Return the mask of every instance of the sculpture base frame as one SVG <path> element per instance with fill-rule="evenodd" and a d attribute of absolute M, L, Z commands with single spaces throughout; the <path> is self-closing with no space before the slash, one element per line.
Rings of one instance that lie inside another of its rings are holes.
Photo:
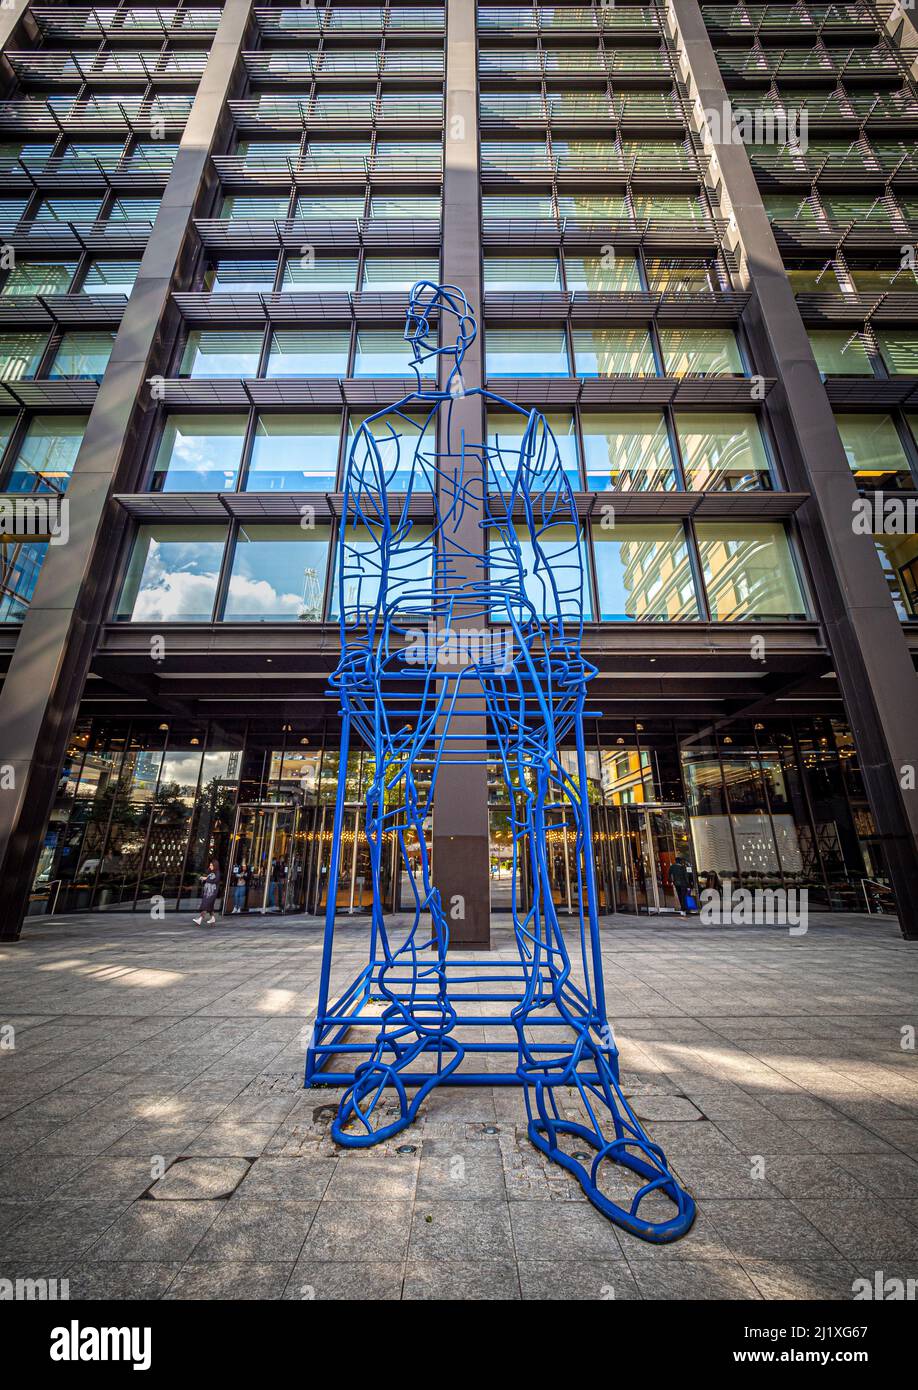
<path fill-rule="evenodd" d="M 441 1083 L 445 1085 L 489 1086 L 524 1086 L 517 1069 L 518 1039 L 510 1014 L 522 999 L 524 976 L 519 961 L 455 957 L 449 954 L 445 965 L 449 997 L 458 1014 L 455 1029 L 466 1052 L 460 1065 Z M 305 1085 L 349 1086 L 354 1080 L 355 1067 L 372 1056 L 376 1046 L 381 1012 L 374 1008 L 374 988 L 383 960 L 376 958 L 362 970 L 336 1002 L 318 1013 L 306 1060 Z M 597 1016 L 591 1026 L 592 1040 L 605 1056 L 613 1079 L 619 1081 L 617 1049 L 608 1040 L 608 1026 Z M 406 998 L 413 979 L 407 967 L 402 974 L 387 973 L 387 989 Z M 477 1042 L 461 1037 L 464 1029 L 506 1030 L 506 1040 Z M 535 1030 L 562 1026 L 559 1015 L 530 1018 L 526 1026 Z M 588 1009 L 588 1001 L 575 985 L 567 983 L 568 1001 L 574 1009 Z M 430 1078 L 431 1071 L 403 1073 L 402 1082 L 409 1086 L 421 1085 Z M 507 1068 L 476 1068 L 476 1059 L 496 1058 L 507 1063 Z M 569 1043 L 545 1044 L 544 1050 L 559 1058 L 569 1051 Z M 354 1058 L 352 1067 L 330 1069 L 333 1058 Z M 596 1072 L 586 1067 L 579 1073 L 584 1081 L 597 1082 Z M 467 1012 L 470 1004 L 495 1006 L 486 1013 Z M 445 1070 L 451 1058 L 444 1056 L 434 1071 Z"/>

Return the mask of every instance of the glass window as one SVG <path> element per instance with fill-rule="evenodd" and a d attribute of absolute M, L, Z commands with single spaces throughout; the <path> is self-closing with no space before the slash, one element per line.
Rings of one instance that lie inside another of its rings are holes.
<path fill-rule="evenodd" d="M 786 272 L 792 288 L 796 294 L 810 293 L 836 294 L 848 291 L 840 282 L 834 261 L 829 263 L 807 264 L 788 267 Z"/>
<path fill-rule="evenodd" d="M 335 490 L 340 437 L 340 417 L 336 415 L 316 414 L 266 414 L 259 415 L 256 425 L 251 456 L 245 487 L 250 492 L 282 490 L 297 491 L 316 491 Z"/>
<path fill-rule="evenodd" d="M 276 261 L 232 260 L 222 260 L 205 272 L 204 287 L 207 291 L 214 293 L 269 293 L 273 291 L 276 271 Z"/>
<path fill-rule="evenodd" d="M 484 258 L 484 287 L 486 292 L 559 291 L 561 287 L 559 263 L 556 256 L 505 257 L 487 254 Z"/>
<path fill-rule="evenodd" d="M 873 376 L 874 373 L 863 334 L 846 330 L 823 330 L 809 329 L 808 335 L 817 365 L 823 376 Z"/>
<path fill-rule="evenodd" d="M 8 492 L 62 492 L 66 490 L 85 430 L 85 417 L 69 415 L 36 415 L 30 422 L 5 485 Z"/>
<path fill-rule="evenodd" d="M 888 208 L 882 198 L 875 198 L 870 195 L 858 196 L 833 195 L 822 193 L 821 199 L 827 214 L 832 221 L 841 224 L 852 222 L 890 225 L 890 216 Z"/>
<path fill-rule="evenodd" d="M 311 263 L 304 264 L 302 258 L 293 258 L 287 261 L 284 270 L 282 288 L 285 292 L 313 292 L 344 291 L 351 292 L 355 290 L 358 264 L 356 257 L 333 257 L 319 252 Z"/>
<path fill-rule="evenodd" d="M 492 459 L 492 486 L 502 489 L 511 482 L 519 463 L 519 451 L 522 438 L 529 424 L 530 415 L 526 412 L 488 412 L 488 446 L 502 456 Z M 564 472 L 575 490 L 581 489 L 575 421 L 572 413 L 553 412 L 544 417 L 557 442 L 559 459 Z M 553 458 L 546 458 L 546 467 L 553 468 Z"/>
<path fill-rule="evenodd" d="M 139 269 L 140 261 L 117 261 L 99 260 L 91 263 L 79 292 L 93 295 L 112 294 L 130 295 Z"/>
<path fill-rule="evenodd" d="M 558 193 L 558 214 L 563 218 L 575 221 L 605 221 L 623 219 L 630 219 L 630 212 L 624 194 Z"/>
<path fill-rule="evenodd" d="M 505 219 L 540 220 L 555 220 L 555 214 L 550 194 L 509 196 L 505 195 L 482 195 L 482 213 L 485 220 Z"/>
<path fill-rule="evenodd" d="M 792 193 L 790 194 L 763 194 L 762 199 L 769 221 L 797 221 L 812 223 L 817 219 L 812 200 L 806 196 Z"/>
<path fill-rule="evenodd" d="M 836 414 L 836 422 L 849 464 L 860 487 L 912 487 L 912 482 L 908 459 L 891 415 L 861 412 L 849 413 Z"/>
<path fill-rule="evenodd" d="M 300 376 L 305 377 L 346 377 L 350 339 L 349 330 L 320 329 L 315 331 L 297 330 L 277 331 L 272 335 L 267 372 L 269 378 Z"/>
<path fill-rule="evenodd" d="M 918 287 L 918 272 L 897 261 L 893 264 L 851 265 L 849 261 L 849 271 L 857 293 L 882 293 L 892 290 L 899 292 L 914 293 Z"/>
<path fill-rule="evenodd" d="M 61 155 L 61 169 L 69 174 L 81 175 L 87 172 L 95 172 L 99 167 L 109 171 L 115 168 L 121 160 L 124 148 L 124 141 L 113 142 L 109 141 L 94 143 L 69 143 Z"/>
<path fill-rule="evenodd" d="M 136 538 L 117 609 L 117 617 L 136 622 L 211 622 L 222 558 L 227 536 L 227 527 L 210 525 L 198 526 L 150 525 L 140 527 Z"/>
<path fill-rule="evenodd" d="M 107 223 L 112 224 L 129 223 L 148 224 L 152 226 L 158 214 L 161 202 L 159 197 L 143 196 L 118 196 L 107 213 Z"/>
<path fill-rule="evenodd" d="M 237 536 L 223 620 L 239 622 L 283 621 L 321 621 L 330 532 L 328 527 L 320 525 L 308 530 L 299 526 L 241 525 Z"/>
<path fill-rule="evenodd" d="M 285 220 L 288 215 L 289 200 L 286 195 L 276 196 L 240 195 L 234 194 L 225 197 L 219 214 L 221 218 L 233 220 Z"/>
<path fill-rule="evenodd" d="M 663 221 L 682 221 L 698 223 L 705 222 L 709 216 L 707 206 L 700 197 L 684 194 L 666 195 L 654 194 L 635 194 L 634 199 L 634 210 L 636 218 Z"/>
<path fill-rule="evenodd" d="M 363 219 L 365 207 L 365 196 L 361 193 L 350 195 L 302 195 L 297 198 L 295 209 L 295 217 L 304 220 L 345 220 L 350 221 Z"/>
<path fill-rule="evenodd" d="M 410 290 L 415 283 L 426 280 L 435 283 L 439 281 L 439 260 L 435 257 L 407 257 L 367 255 L 364 263 L 363 290 L 377 292 L 397 292 Z"/>
<path fill-rule="evenodd" d="M 16 199 L 0 199 L 0 228 L 4 231 L 11 231 L 20 221 L 27 205 L 27 200 L 22 198 Z"/>
<path fill-rule="evenodd" d="M 891 535 L 875 536 L 876 547 L 893 602 L 900 617 L 904 619 L 918 617 L 918 534 L 907 534 L 900 536 Z"/>
<path fill-rule="evenodd" d="M 0 537 L 0 622 L 18 622 L 23 619 L 27 610 L 47 548 L 47 542 L 40 540 L 23 540 Z"/>
<path fill-rule="evenodd" d="M 112 332 L 69 332 L 64 334 L 50 367 L 49 378 L 71 378 L 101 380 L 109 360 L 116 335 Z"/>
<path fill-rule="evenodd" d="M 11 270 L 3 286 L 2 294 L 7 295 L 32 295 L 67 294 L 76 269 L 76 262 L 25 262 L 19 261 Z"/>
<path fill-rule="evenodd" d="M 216 330 L 193 330 L 189 333 L 179 369 L 179 376 L 190 378 L 244 377 L 257 375 L 263 337 L 261 331 L 228 331 Z"/>
<path fill-rule="evenodd" d="M 918 332 L 905 330 L 885 330 L 877 332 L 878 345 L 888 372 L 892 375 L 918 375 Z"/>
<path fill-rule="evenodd" d="M 0 144 L 0 173 L 20 172 L 17 166 L 21 162 L 36 172 L 43 169 L 53 150 L 53 144 L 49 142 L 45 143 L 28 141 L 15 141 L 2 140 Z"/>
<path fill-rule="evenodd" d="M 413 356 L 410 344 L 406 342 L 401 331 L 393 329 L 362 329 L 358 330 L 354 370 L 354 376 L 387 377 L 411 377 Z M 424 364 L 422 369 L 425 374 L 432 374 L 435 369 L 431 361 Z"/>
<path fill-rule="evenodd" d="M 659 331 L 666 375 L 676 377 L 688 375 L 744 375 L 744 367 L 735 333 L 730 328 L 690 328 L 661 326 Z"/>
<path fill-rule="evenodd" d="M 102 198 L 55 197 L 45 199 L 39 206 L 35 214 L 35 221 L 40 224 L 53 223 L 61 223 L 68 224 L 72 222 L 83 223 L 92 222 L 98 219 L 102 205 Z"/>
<path fill-rule="evenodd" d="M 185 415 L 170 415 L 167 419 L 155 462 L 152 485 L 153 491 L 174 492 L 226 491 L 234 488 L 241 458 L 246 422 L 245 415 L 189 414 Z"/>
<path fill-rule="evenodd" d="M 291 161 L 295 167 L 299 161 L 300 141 L 253 140 L 243 139 L 238 141 L 234 154 L 245 170 L 271 169 L 286 169 Z"/>
<path fill-rule="evenodd" d="M 567 290 L 594 293 L 637 291 L 642 289 L 636 257 L 631 253 L 617 253 L 610 247 L 607 252 L 599 255 L 581 255 L 565 254 L 565 271 Z"/>
<path fill-rule="evenodd" d="M 734 414 L 677 412 L 676 423 L 684 464 L 688 490 L 746 491 L 772 488 L 768 458 L 758 421 L 754 413 L 748 412 Z"/>
<path fill-rule="evenodd" d="M 387 489 L 391 492 L 407 492 L 409 483 L 413 492 L 431 492 L 436 486 L 436 418 L 432 415 L 412 416 L 399 411 L 376 413 L 372 415 L 350 414 L 348 420 L 347 458 L 355 484 L 365 458 L 369 465 L 368 478 L 377 478 L 381 470 Z M 375 458 L 368 458 L 359 444 L 352 464 L 351 455 L 358 431 L 365 424 L 373 439 Z"/>
<path fill-rule="evenodd" d="M 519 590 L 519 564 L 523 570 L 523 591 L 538 617 L 549 621 L 560 616 L 575 621 L 592 619 L 588 571 L 582 536 L 573 525 L 551 524 L 539 530 L 539 544 L 548 567 L 536 569 L 535 551 L 527 529 L 519 526 L 514 528 L 520 552 L 519 559 L 499 531 L 491 530 L 488 557 L 490 583 L 497 599 L 504 588 L 511 594 Z M 532 613 L 511 602 L 511 609 L 518 621 L 528 622 Z M 509 616 L 494 608 L 493 621 L 509 621 Z"/>
<path fill-rule="evenodd" d="M 37 372 L 47 341 L 47 334 L 40 333 L 0 334 L 0 380 L 8 380 L 12 381 L 33 378 Z"/>
<path fill-rule="evenodd" d="M 658 413 L 628 412 L 608 414 L 596 414 L 584 411 L 582 418 L 587 486 L 589 490 L 603 491 L 613 489 L 629 491 L 672 490 L 677 486 L 669 435 L 663 416 Z"/>
<path fill-rule="evenodd" d="M 621 375 L 640 376 L 656 376 L 656 367 L 649 335 L 646 329 L 610 328 L 583 329 L 577 328 L 572 331 L 576 371 L 578 377 L 605 377 Z"/>
<path fill-rule="evenodd" d="M 440 217 L 441 209 L 441 200 L 439 196 L 412 196 L 393 193 L 389 195 L 372 195 L 370 207 L 370 218 L 376 220 L 401 220 L 405 219 L 437 221 Z"/>
<path fill-rule="evenodd" d="M 178 144 L 174 142 L 154 141 L 140 141 L 128 155 L 125 162 L 127 167 L 133 170 L 156 171 L 169 171 L 173 165 L 178 151 Z"/>
<path fill-rule="evenodd" d="M 489 377 L 502 376 L 566 376 L 570 374 L 564 329 L 488 329 L 486 336 L 486 373 Z"/>
<path fill-rule="evenodd" d="M 684 527 L 679 523 L 619 523 L 607 529 L 594 525 L 592 529 L 601 618 L 610 621 L 673 621 L 698 619 L 699 614 Z"/>
<path fill-rule="evenodd" d="M 430 527 L 411 521 L 391 558 L 386 597 L 389 608 L 418 614 L 419 622 L 427 623 L 430 613 L 434 555 Z M 339 534 L 338 544 L 343 548 L 345 617 L 350 622 L 364 622 L 374 610 L 379 593 L 380 574 L 379 535 L 362 526 L 348 524 Z M 335 559 L 335 577 L 332 588 L 331 617 L 336 618 L 340 615 L 338 572 L 340 554 Z"/>
<path fill-rule="evenodd" d="M 746 523 L 698 522 L 696 531 L 712 620 L 717 621 L 779 620 L 805 618 L 807 614 L 792 558 L 787 534 L 780 523 Z"/>
<path fill-rule="evenodd" d="M 415 171 L 439 171 L 442 163 L 442 146 L 440 141 L 406 141 L 377 138 L 375 162 L 375 169 L 403 173 Z"/>
<path fill-rule="evenodd" d="M 648 282 L 652 291 L 673 294 L 706 293 L 722 289 L 715 259 L 700 257 L 655 257 L 646 261 Z"/>

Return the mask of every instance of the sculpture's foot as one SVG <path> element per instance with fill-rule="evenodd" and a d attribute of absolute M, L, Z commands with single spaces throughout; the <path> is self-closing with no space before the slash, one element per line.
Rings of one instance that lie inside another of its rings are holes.
<path fill-rule="evenodd" d="M 607 1143 L 585 1126 L 568 1121 L 531 1119 L 528 1128 L 529 1138 L 538 1149 L 577 1178 L 589 1200 L 614 1224 L 649 1242 L 666 1243 L 678 1239 L 690 1229 L 696 1214 L 695 1202 L 670 1173 L 661 1150 L 644 1138 L 624 1136 Z M 600 1189 L 602 1165 L 606 1163 L 619 1165 L 645 1181 L 639 1185 L 628 1206 L 621 1205 Z M 647 1204 L 653 1193 L 669 1199 L 674 1210 L 668 1219 L 650 1219 L 640 1214 L 641 1203 Z M 588 1170 L 579 1159 L 561 1147 L 559 1141 L 564 1134 L 597 1150 Z"/>
<path fill-rule="evenodd" d="M 335 1142 L 346 1147 L 369 1147 L 391 1138 L 412 1124 L 425 1098 L 433 1088 L 452 1074 L 461 1063 L 465 1050 L 458 1041 L 446 1036 L 426 1039 L 390 1062 L 375 1057 L 363 1063 L 356 1069 L 354 1081 L 342 1098 L 337 1115 L 331 1126 L 331 1135 Z M 424 1052 L 452 1050 L 453 1055 L 421 1084 L 410 1099 L 400 1073 L 410 1071 L 411 1067 Z M 398 1099 L 399 1114 L 396 1120 L 381 1124 L 382 1104 L 388 1092 L 394 1092 Z"/>
<path fill-rule="evenodd" d="M 690 1229 L 696 1214 L 695 1202 L 671 1173 L 663 1150 L 651 1141 L 622 1093 L 606 1051 L 581 1030 L 575 1028 L 570 1052 L 541 1064 L 524 1046 L 518 1072 L 526 1090 L 529 1139 L 539 1150 L 577 1178 L 586 1196 L 610 1221 L 642 1239 L 663 1244 L 679 1238 Z M 580 1115 L 561 1113 L 560 1100 L 569 1106 L 579 1096 Z M 585 1145 L 594 1151 L 592 1158 L 582 1151 Z M 607 1127 L 614 1136 L 610 1141 L 603 1132 Z"/>

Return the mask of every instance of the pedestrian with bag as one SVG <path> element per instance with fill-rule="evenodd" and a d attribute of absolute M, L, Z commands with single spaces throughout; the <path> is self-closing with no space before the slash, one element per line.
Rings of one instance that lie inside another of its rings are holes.
<path fill-rule="evenodd" d="M 218 862 L 213 858 L 209 860 L 207 872 L 202 879 L 202 897 L 200 914 L 193 919 L 196 924 L 211 926 L 215 925 L 216 917 L 214 909 L 219 894 L 221 879 Z"/>
<path fill-rule="evenodd" d="M 670 867 L 670 881 L 677 895 L 680 906 L 680 914 L 684 916 L 697 911 L 697 902 L 691 890 L 691 869 L 681 856 L 677 856 Z"/>

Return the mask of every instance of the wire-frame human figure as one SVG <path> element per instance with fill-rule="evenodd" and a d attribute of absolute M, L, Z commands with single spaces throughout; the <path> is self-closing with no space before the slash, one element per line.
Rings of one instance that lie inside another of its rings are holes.
<path fill-rule="evenodd" d="M 430 1089 L 450 1080 L 467 1056 L 450 991 L 448 915 L 434 880 L 425 831 L 435 807 L 438 771 L 447 764 L 486 762 L 500 773 L 511 801 L 512 915 L 520 964 L 511 1017 L 517 1040 L 516 1079 L 525 1092 L 530 1140 L 577 1177 L 590 1200 L 615 1223 L 650 1241 L 669 1241 L 689 1230 L 696 1209 L 627 1103 L 619 1084 L 617 1053 L 605 1011 L 583 729 L 586 690 L 595 669 L 582 657 L 584 570 L 575 498 L 546 417 L 463 382 L 461 363 L 477 329 L 467 299 L 457 287 L 419 282 L 410 293 L 405 334 L 412 354 L 418 389 L 362 423 L 348 454 L 336 579 L 342 654 L 332 681 L 342 706 L 342 774 L 352 728 L 371 752 L 372 780 L 366 795 L 366 830 L 372 871 L 372 998 L 381 1006 L 376 1042 L 343 1095 L 331 1133 L 342 1146 L 364 1147 L 389 1139 L 412 1122 Z M 579 912 L 573 961 L 553 900 L 547 851 L 550 807 L 555 831 L 559 803 L 573 844 Z M 450 419 L 458 399 L 471 395 L 516 417 L 510 444 L 467 440 Z M 382 870 L 393 843 L 412 901 L 399 926 L 388 926 L 383 913 Z M 340 795 L 330 858 L 328 958 L 343 822 Z M 608 1190 L 613 1171 L 632 1175 L 627 1199 Z M 521 865 L 527 865 L 532 891 L 525 906 L 517 891 Z M 417 498 L 429 498 L 428 520 L 417 519 Z M 426 374 L 447 359 L 437 387 Z M 576 749 L 576 765 L 562 755 L 562 745 Z M 480 540 L 470 545 L 469 517 Z"/>

